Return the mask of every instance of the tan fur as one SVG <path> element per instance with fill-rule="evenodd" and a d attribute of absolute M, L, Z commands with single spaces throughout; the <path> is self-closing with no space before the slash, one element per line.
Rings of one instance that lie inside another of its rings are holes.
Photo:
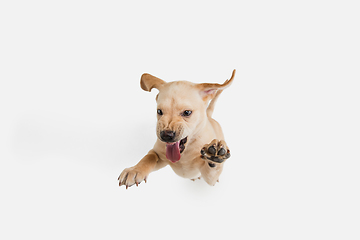
<path fill-rule="evenodd" d="M 230 79 L 221 84 L 213 84 L 209 83 L 197 84 L 185 81 L 166 82 L 149 74 L 143 74 L 140 82 L 142 90 L 149 91 L 154 88 L 158 89 L 159 93 L 156 98 L 157 104 L 157 108 L 163 110 L 163 115 L 158 115 L 156 131 L 158 138 L 152 150 L 137 164 L 133 167 L 125 169 L 119 177 L 119 185 L 131 186 L 135 184 L 138 185 L 141 181 L 145 181 L 150 172 L 157 170 L 168 165 L 173 169 L 175 173 L 184 178 L 195 179 L 201 176 L 210 185 L 215 185 L 222 171 L 224 162 L 220 163 L 215 163 L 207 159 L 199 153 L 201 150 L 212 145 L 222 147 L 229 151 L 227 148 L 221 128 L 218 122 L 211 118 L 215 103 L 221 92 L 232 83 L 235 73 L 235 69 Z M 166 143 L 160 140 L 160 133 L 165 130 L 176 132 L 174 141 L 179 141 L 187 136 L 187 143 L 179 161 L 174 163 L 166 158 Z M 188 117 L 181 116 L 185 110 L 191 110 L 192 114 Z M 209 162 L 216 166 L 210 167 Z"/>

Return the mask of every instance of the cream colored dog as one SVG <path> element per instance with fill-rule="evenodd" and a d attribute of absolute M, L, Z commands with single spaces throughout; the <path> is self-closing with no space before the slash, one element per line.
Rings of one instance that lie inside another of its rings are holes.
<path fill-rule="evenodd" d="M 220 125 L 211 117 L 214 109 L 215 103 L 221 92 L 232 83 L 235 73 L 235 69 L 230 79 L 221 84 L 213 84 L 209 83 L 197 84 L 185 81 L 166 82 L 149 74 L 143 74 L 141 78 L 141 88 L 146 91 L 150 91 L 154 88 L 158 89 L 160 93 L 156 96 L 157 106 L 157 119 L 158 117 L 156 132 L 158 138 L 153 148 L 142 159 L 139 163 L 132 167 L 124 169 L 118 179 L 120 185 L 131 186 L 147 180 L 148 175 L 152 172 L 169 165 L 171 166 L 175 173 L 182 177 L 194 180 L 201 177 L 210 185 L 215 185 L 222 171 L 223 167 L 224 161 L 230 157 L 230 152 L 224 140 L 224 136 Z"/>

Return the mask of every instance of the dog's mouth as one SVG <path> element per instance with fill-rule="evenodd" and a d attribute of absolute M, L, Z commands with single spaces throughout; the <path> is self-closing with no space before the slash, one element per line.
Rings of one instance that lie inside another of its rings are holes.
<path fill-rule="evenodd" d="M 181 154 L 185 149 L 185 145 L 187 141 L 187 137 L 186 137 L 181 140 L 177 142 L 171 143 L 166 143 L 166 155 L 167 159 L 174 163 L 180 160 L 181 156 Z"/>

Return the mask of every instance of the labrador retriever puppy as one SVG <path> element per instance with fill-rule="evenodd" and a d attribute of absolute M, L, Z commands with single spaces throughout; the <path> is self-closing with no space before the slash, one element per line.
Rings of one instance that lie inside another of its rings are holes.
<path fill-rule="evenodd" d="M 169 165 L 177 175 L 194 180 L 202 177 L 209 185 L 214 186 L 218 179 L 223 169 L 224 161 L 230 157 L 230 151 L 224 139 L 221 127 L 218 122 L 212 118 L 215 104 L 221 92 L 231 84 L 235 75 L 235 69 L 230 79 L 221 84 L 205 83 L 197 84 L 186 81 L 182 81 L 166 82 L 158 78 L 146 73 L 142 75 L 140 83 L 142 89 L 149 92 L 154 88 L 159 90 L 156 100 L 157 104 L 157 126 L 156 128 L 157 140 L 153 148 L 134 166 L 123 170 L 119 177 L 119 186 L 123 185 L 127 188 L 134 185 L 138 186 L 143 181 L 147 182 L 147 178 L 150 173 Z"/>

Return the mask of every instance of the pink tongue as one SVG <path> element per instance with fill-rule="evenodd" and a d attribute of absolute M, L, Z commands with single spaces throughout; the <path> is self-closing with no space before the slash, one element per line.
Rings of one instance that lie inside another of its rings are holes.
<path fill-rule="evenodd" d="M 173 143 L 167 143 L 166 146 L 166 156 L 170 161 L 174 163 L 175 162 L 179 161 L 181 157 L 180 153 L 180 149 L 179 147 L 180 141 Z"/>

